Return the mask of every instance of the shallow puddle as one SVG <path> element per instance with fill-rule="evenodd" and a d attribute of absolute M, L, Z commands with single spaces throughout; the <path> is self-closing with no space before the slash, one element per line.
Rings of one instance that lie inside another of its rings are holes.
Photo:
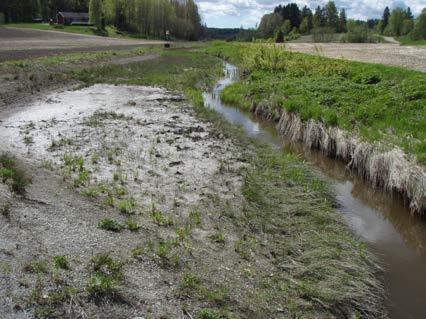
<path fill-rule="evenodd" d="M 286 152 L 296 153 L 320 169 L 323 174 L 331 181 L 346 221 L 357 236 L 368 244 L 379 258 L 385 271 L 385 282 L 389 300 L 388 305 L 389 311 L 392 318 L 424 318 L 426 311 L 424 300 L 426 296 L 426 224 L 424 219 L 411 215 L 409 211 L 398 196 L 393 197 L 373 188 L 356 174 L 349 172 L 343 163 L 324 156 L 320 151 L 308 150 L 301 144 L 293 143 L 279 135 L 274 125 L 256 117 L 250 113 L 221 103 L 219 96 L 221 91 L 228 85 L 232 84 L 238 77 L 237 69 L 229 64 L 225 64 L 226 78 L 220 81 L 211 93 L 204 93 L 204 99 L 206 104 L 224 116 L 230 122 L 241 126 L 249 136 L 282 149 Z"/>

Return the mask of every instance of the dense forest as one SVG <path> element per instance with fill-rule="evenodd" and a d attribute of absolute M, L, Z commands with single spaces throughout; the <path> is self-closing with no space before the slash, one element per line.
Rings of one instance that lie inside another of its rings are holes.
<path fill-rule="evenodd" d="M 33 18 L 38 17 L 42 18 L 47 21 L 52 18 L 54 19 L 58 11 L 89 12 L 91 23 L 95 25 L 98 29 L 102 29 L 107 25 L 113 25 L 119 30 L 137 33 L 144 36 L 163 37 L 167 29 L 173 37 L 185 39 L 194 40 L 199 38 L 203 30 L 200 17 L 196 3 L 192 0 L 0 0 L 0 13 L 3 12 L 5 22 L 31 22 Z"/>
<path fill-rule="evenodd" d="M 328 35 L 339 33 L 346 34 L 339 38 L 343 41 L 356 42 L 372 42 L 378 39 L 377 34 L 393 36 L 408 36 L 415 40 L 426 39 L 426 8 L 416 19 L 412 13 L 410 7 L 406 9 L 396 8 L 391 11 L 388 7 L 385 8 L 382 19 L 372 19 L 365 21 L 348 19 L 344 8 L 337 8 L 334 1 L 330 1 L 323 7 L 319 6 L 313 11 L 306 5 L 301 10 L 296 3 L 292 3 L 277 6 L 274 11 L 263 16 L 257 30 L 253 30 L 251 37 L 274 38 L 276 42 L 281 42 L 285 39 L 291 40 L 302 35 L 313 34 L 315 39 L 319 41 L 326 39 Z"/>

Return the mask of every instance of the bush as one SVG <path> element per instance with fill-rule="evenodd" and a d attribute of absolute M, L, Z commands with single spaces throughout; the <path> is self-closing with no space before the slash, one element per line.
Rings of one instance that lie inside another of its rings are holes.
<path fill-rule="evenodd" d="M 284 41 L 284 35 L 281 29 L 278 29 L 275 34 L 275 43 L 283 43 Z"/>
<path fill-rule="evenodd" d="M 312 31 L 314 42 L 332 42 L 334 38 L 334 34 L 335 32 L 333 28 L 327 27 L 324 27 L 320 28 L 316 28 Z"/>
<path fill-rule="evenodd" d="M 0 12 L 0 25 L 3 24 L 5 24 L 5 17 L 4 13 Z"/>
<path fill-rule="evenodd" d="M 348 32 L 345 34 L 341 40 L 341 42 L 348 43 L 374 43 L 379 42 L 379 39 L 371 33 L 367 26 L 368 25 L 360 25 L 352 26 L 348 25 Z"/>

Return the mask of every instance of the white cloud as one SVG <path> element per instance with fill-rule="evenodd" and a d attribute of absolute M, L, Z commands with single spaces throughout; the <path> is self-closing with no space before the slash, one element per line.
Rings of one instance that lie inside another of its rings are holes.
<path fill-rule="evenodd" d="M 298 4 L 301 9 L 305 4 L 314 9 L 319 5 L 323 6 L 328 0 L 297 0 L 291 1 L 269 0 L 195 0 L 198 4 L 204 20 L 209 26 L 221 27 L 238 27 L 242 25 L 246 27 L 252 27 L 259 22 L 263 14 L 270 12 L 279 4 L 284 4 L 294 2 Z M 348 0 L 335 0 L 337 7 L 346 9 L 349 17 L 357 19 L 376 18 L 380 17 L 385 7 L 388 6 L 392 8 L 399 6 L 405 7 L 409 6 L 414 14 L 419 14 L 426 5 L 426 0 L 360 0 L 356 1 Z"/>

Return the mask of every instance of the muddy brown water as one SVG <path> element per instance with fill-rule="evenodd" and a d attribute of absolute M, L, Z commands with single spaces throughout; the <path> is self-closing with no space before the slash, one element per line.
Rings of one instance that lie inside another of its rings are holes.
<path fill-rule="evenodd" d="M 360 177 L 347 169 L 344 163 L 327 157 L 318 151 L 309 150 L 299 143 L 291 142 L 278 134 L 274 125 L 259 118 L 248 112 L 223 104 L 219 97 L 221 91 L 238 79 L 238 70 L 230 64 L 225 64 L 226 77 L 217 83 L 212 92 L 204 93 L 205 104 L 224 116 L 229 122 L 241 126 L 248 135 L 256 139 L 282 149 L 285 152 L 290 152 L 298 154 L 304 159 L 320 169 L 325 176 L 330 181 L 339 203 L 346 222 L 360 240 L 364 241 L 378 257 L 385 272 L 385 283 L 388 296 L 387 305 L 391 318 L 426 318 L 426 305 L 425 301 L 426 293 L 426 222 L 424 218 L 413 216 L 405 206 L 401 198 L 376 190 Z"/>

